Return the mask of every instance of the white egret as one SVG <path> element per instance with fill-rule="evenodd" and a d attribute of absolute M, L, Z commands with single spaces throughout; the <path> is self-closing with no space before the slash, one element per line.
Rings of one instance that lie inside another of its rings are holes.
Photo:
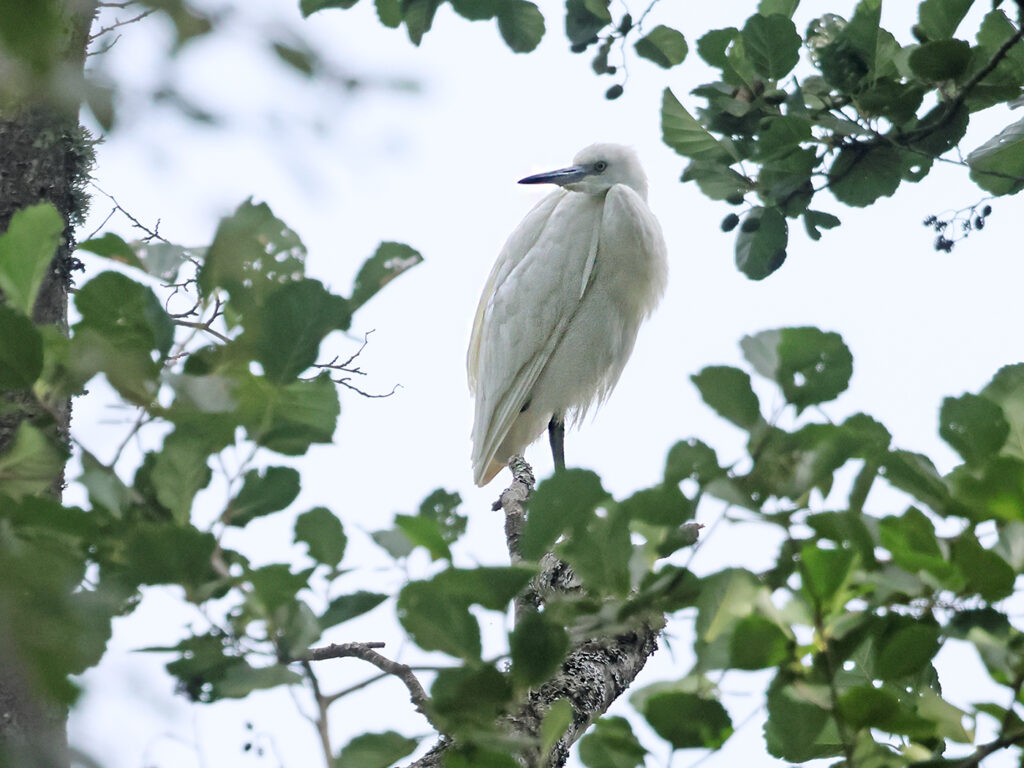
<path fill-rule="evenodd" d="M 578 423 L 593 404 L 602 402 L 616 384 L 634 346 L 640 322 L 652 312 L 663 292 L 667 276 L 666 248 L 659 223 L 647 206 L 647 180 L 634 150 L 606 142 L 580 150 L 570 167 L 523 178 L 521 184 L 553 183 L 561 187 L 541 200 L 510 235 L 494 265 L 479 302 L 469 347 L 467 365 L 470 388 L 475 396 L 472 461 L 475 483 L 487 484 L 511 458 L 537 439 L 547 425 L 556 467 L 564 466 L 563 443 L 565 419 Z"/>

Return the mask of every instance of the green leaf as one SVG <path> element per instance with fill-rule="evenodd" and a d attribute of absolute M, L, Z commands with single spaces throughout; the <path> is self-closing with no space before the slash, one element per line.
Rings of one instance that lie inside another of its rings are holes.
<path fill-rule="evenodd" d="M 682 181 L 695 181 L 703 194 L 711 199 L 720 200 L 729 200 L 741 196 L 754 189 L 755 185 L 750 179 L 727 166 L 714 161 L 693 160 L 686 168 L 682 176 Z"/>
<path fill-rule="evenodd" d="M 923 0 L 918 9 L 918 24 L 926 39 L 934 41 L 952 37 L 960 23 L 966 15 L 975 0 Z"/>
<path fill-rule="evenodd" d="M 896 680 L 918 672 L 926 667 L 939 649 L 940 630 L 937 625 L 929 621 L 891 614 L 885 617 L 885 626 L 876 641 L 875 673 L 884 680 Z"/>
<path fill-rule="evenodd" d="M 319 619 L 320 626 L 325 629 L 359 616 L 371 610 L 387 599 L 389 595 L 362 591 L 339 596 L 331 600 L 328 607 Z"/>
<path fill-rule="evenodd" d="M 332 8 L 345 9 L 353 7 L 359 0 L 300 0 L 300 10 L 303 16 L 307 17 L 312 14 L 319 11 Z"/>
<path fill-rule="evenodd" d="M 718 749 L 731 736 L 733 729 L 729 715 L 718 701 L 687 692 L 676 691 L 652 695 L 645 700 L 642 713 L 656 733 L 670 743 L 674 749 L 699 748 Z"/>
<path fill-rule="evenodd" d="M 666 69 L 680 64 L 685 58 L 688 52 L 688 46 L 682 33 L 675 29 L 664 25 L 658 25 L 646 35 L 636 42 L 635 47 L 638 55 L 649 60 Z"/>
<path fill-rule="evenodd" d="M 229 503 L 223 517 L 229 525 L 242 527 L 255 518 L 284 509 L 297 497 L 300 490 L 300 477 L 298 471 L 290 467 L 268 467 L 262 473 L 258 470 L 249 470 L 245 475 L 242 489 Z"/>
<path fill-rule="evenodd" d="M 750 614 L 737 622 L 729 639 L 729 666 L 736 669 L 751 670 L 763 669 L 781 664 L 789 655 L 793 642 L 776 623 L 758 614 Z"/>
<path fill-rule="evenodd" d="M 910 507 L 901 517 L 888 516 L 881 519 L 878 524 L 880 543 L 891 553 L 894 562 L 913 574 L 925 570 L 944 581 L 953 577 L 954 571 L 943 555 L 934 527 L 928 517 L 914 507 Z"/>
<path fill-rule="evenodd" d="M 445 559 L 451 561 L 452 557 L 448 543 L 445 539 L 437 522 L 429 518 L 419 516 L 395 515 L 395 527 L 402 532 L 411 545 L 425 547 L 433 560 Z"/>
<path fill-rule="evenodd" d="M 217 450 L 216 446 L 206 442 L 205 435 L 196 435 L 179 428 L 165 438 L 162 449 L 156 456 L 150 477 L 157 498 L 162 506 L 169 510 L 176 521 L 182 524 L 187 523 L 191 516 L 192 503 L 196 494 L 210 483 L 213 475 L 208 465 L 208 457 Z"/>
<path fill-rule="evenodd" d="M 938 473 L 933 463 L 925 456 L 907 451 L 897 450 L 890 453 L 883 464 L 884 475 L 889 483 L 913 496 L 940 515 L 959 514 L 966 514 L 966 510 L 955 507 L 951 499 L 949 488 L 945 481 Z"/>
<path fill-rule="evenodd" d="M 945 39 L 922 44 L 911 52 L 908 61 L 909 65 L 914 74 L 922 80 L 931 83 L 959 79 L 966 72 L 971 60 L 971 46 L 963 40 Z"/>
<path fill-rule="evenodd" d="M 341 521 L 325 507 L 317 507 L 298 516 L 295 523 L 294 535 L 296 543 L 303 542 L 307 544 L 309 556 L 320 563 L 336 568 L 341 561 L 345 551 L 347 540 Z"/>
<path fill-rule="evenodd" d="M 510 650 L 512 662 L 511 676 L 522 686 L 528 687 L 540 684 L 549 679 L 561 665 L 569 648 L 569 635 L 563 627 L 547 618 L 546 614 L 530 611 L 520 618 L 510 637 Z"/>
<path fill-rule="evenodd" d="M 231 300 L 226 310 L 225 319 L 234 326 L 248 311 L 264 307 L 266 294 L 278 286 L 302 277 L 304 273 L 306 250 L 299 237 L 274 215 L 266 204 L 254 204 L 250 198 L 242 203 L 232 215 L 221 220 L 213 241 L 207 252 L 197 278 L 198 285 L 204 296 L 210 297 L 215 289 L 222 288 L 228 292 Z"/>
<path fill-rule="evenodd" d="M 335 761 L 336 768 L 387 768 L 397 761 L 413 752 L 419 743 L 416 739 L 407 738 L 393 731 L 380 733 L 366 733 L 352 739 L 341 751 Z"/>
<path fill-rule="evenodd" d="M 516 53 L 527 53 L 533 51 L 541 41 L 545 31 L 544 18 L 536 4 L 527 0 L 505 0 L 499 5 L 498 18 L 499 30 L 508 47 Z"/>
<path fill-rule="evenodd" d="M 968 464 L 979 464 L 1000 451 L 1007 439 L 1010 429 L 1001 408 L 990 399 L 978 395 L 966 394 L 958 398 L 948 397 L 944 399 L 940 413 L 939 435 L 956 450 Z"/>
<path fill-rule="evenodd" d="M 329 443 L 332 439 L 340 409 L 336 387 L 328 375 L 324 373 L 311 381 L 301 380 L 282 386 L 254 377 L 245 379 L 236 391 L 245 426 L 250 439 L 267 448 L 286 455 L 303 455 L 313 443 Z"/>
<path fill-rule="evenodd" d="M 43 338 L 29 317 L 11 308 L 5 304 L 0 304 L 0 390 L 22 390 L 29 389 L 43 371 Z"/>
<path fill-rule="evenodd" d="M 827 611 L 832 611 L 834 601 L 841 606 L 846 601 L 841 593 L 837 599 L 837 592 L 847 579 L 854 560 L 854 552 L 846 549 L 824 549 L 813 543 L 807 543 L 800 549 L 801 569 L 803 577 L 803 585 L 816 605 L 821 605 Z"/>
<path fill-rule="evenodd" d="M 255 359 L 262 365 L 267 378 L 275 382 L 285 383 L 293 380 L 312 365 L 316 360 L 322 340 L 333 330 L 349 328 L 351 315 L 349 303 L 341 297 L 329 293 L 318 280 L 304 279 L 284 284 L 267 293 L 265 305 L 255 308 L 246 322 L 246 330 L 240 343 L 251 345 Z"/>
<path fill-rule="evenodd" d="M 775 208 L 766 208 L 758 206 L 749 211 L 737 237 L 735 248 L 735 260 L 737 268 L 749 278 L 753 280 L 762 280 L 778 269 L 785 260 L 788 240 L 788 225 L 781 213 Z"/>
<path fill-rule="evenodd" d="M 824 686 L 813 686 L 801 680 L 793 681 L 785 670 L 780 670 L 768 689 L 767 696 L 768 717 L 764 729 L 765 740 L 768 751 L 772 756 L 794 763 L 801 763 L 817 758 L 839 755 L 843 753 L 843 740 L 840 736 L 834 720 L 820 701 L 828 701 L 828 689 Z"/>
<path fill-rule="evenodd" d="M 579 743 L 579 758 L 587 768 L 636 768 L 643 766 L 647 751 L 639 742 L 633 732 L 629 721 L 620 716 L 605 716 L 596 721 Z"/>
<path fill-rule="evenodd" d="M 665 144 L 681 155 L 694 159 L 705 160 L 727 165 L 734 161 L 734 151 L 729 148 L 714 137 L 686 110 L 674 95 L 670 89 L 666 88 L 663 93 L 661 116 L 662 137 Z"/>
<path fill-rule="evenodd" d="M 766 79 L 777 80 L 789 73 L 798 62 L 802 39 L 789 17 L 781 15 L 767 15 L 756 14 L 748 18 L 741 33 L 745 52 L 757 73 Z"/>
<path fill-rule="evenodd" d="M 400 0 L 375 0 L 375 6 L 379 21 L 386 27 L 394 29 L 400 26 L 402 19 L 401 5 Z"/>
<path fill-rule="evenodd" d="M 475 732 L 492 729 L 496 718 L 505 711 L 513 695 L 513 690 L 507 677 L 490 665 L 477 664 L 440 670 L 432 686 L 430 707 L 434 714 L 433 722 L 440 720 L 445 733 L 456 734 L 462 731 Z M 479 766 L 499 766 L 503 764 L 487 759 L 477 759 L 456 764 L 468 768 Z M 446 754 L 446 768 L 448 763 Z"/>
<path fill-rule="evenodd" d="M 864 207 L 874 202 L 879 198 L 891 196 L 897 189 L 902 179 L 903 162 L 899 150 L 887 145 L 875 145 L 869 146 L 853 145 L 842 149 L 828 170 L 829 188 L 839 202 L 856 207 Z"/>
<path fill-rule="evenodd" d="M 301 590 L 309 587 L 308 579 L 312 569 L 293 574 L 287 564 L 274 563 L 247 571 L 246 576 L 253 587 L 253 595 L 261 607 L 268 612 L 272 612 L 293 602 L 297 593 Z"/>
<path fill-rule="evenodd" d="M 809 406 L 832 400 L 847 389 L 852 373 L 853 360 L 851 353 L 839 334 L 832 332 L 824 332 L 814 327 L 782 328 L 777 351 L 779 361 L 775 376 L 787 401 L 796 406 L 799 413 Z"/>
<path fill-rule="evenodd" d="M 588 45 L 595 40 L 598 34 L 605 26 L 611 22 L 611 15 L 608 9 L 609 0 L 565 0 L 566 16 L 565 29 L 567 38 L 572 46 L 579 47 Z"/>
<path fill-rule="evenodd" d="M 1005 195 L 1014 194 L 1024 188 L 1024 118 L 1012 124 L 968 155 L 967 163 L 970 168 L 970 177 L 980 187 L 993 195 Z"/>
<path fill-rule="evenodd" d="M 839 226 L 841 222 L 839 218 L 831 214 L 825 212 L 810 210 L 803 211 L 803 218 L 806 230 L 810 238 L 815 241 L 820 240 L 821 236 L 819 229 L 831 229 Z"/>
<path fill-rule="evenodd" d="M 740 32 L 735 26 L 723 29 L 711 30 L 698 39 L 697 46 L 698 55 L 710 66 L 725 70 L 729 67 L 727 52 L 731 43 L 739 37 Z"/>
<path fill-rule="evenodd" d="M 792 17 L 801 0 L 760 0 L 757 7 L 757 12 L 764 16 L 770 16 L 774 14 L 780 14 L 788 18 Z"/>
<path fill-rule="evenodd" d="M 696 639 L 694 646 L 700 669 L 724 669 L 731 663 L 731 646 L 732 635 L 737 624 L 754 611 L 755 606 L 763 604 L 768 592 L 749 571 L 738 569 L 727 569 L 703 578 L 697 604 L 698 614 L 695 627 Z"/>
<path fill-rule="evenodd" d="M 758 399 L 752 388 L 749 375 L 744 371 L 728 366 L 709 366 L 691 377 L 701 394 L 703 400 L 721 416 L 741 428 L 749 431 L 763 422 Z"/>
<path fill-rule="evenodd" d="M 694 513 L 693 505 L 688 498 L 683 495 L 676 484 L 670 483 L 638 491 L 618 504 L 618 513 L 630 521 L 642 521 L 652 525 L 676 527 L 691 519 Z"/>
<path fill-rule="evenodd" d="M 980 393 L 984 397 L 1000 406 L 1004 417 L 1010 427 L 1010 438 L 1003 444 L 1002 453 L 1024 460 L 1024 364 L 1019 363 L 1002 367 Z"/>
<path fill-rule="evenodd" d="M 574 709 L 572 703 L 567 698 L 559 698 L 549 708 L 541 725 L 541 754 L 549 754 L 551 750 L 564 734 L 568 727 L 572 724 L 574 716 Z"/>
<path fill-rule="evenodd" d="M 87 240 L 78 244 L 78 248 L 93 253 L 120 263 L 135 267 L 145 271 L 145 267 L 136 255 L 135 251 L 119 236 L 113 233 L 107 232 L 100 237 Z"/>
<path fill-rule="evenodd" d="M 1016 575 L 1011 565 L 993 550 L 984 548 L 971 530 L 967 529 L 951 542 L 950 551 L 951 560 L 959 569 L 966 579 L 966 589 L 970 592 L 979 594 L 986 601 L 992 603 L 997 602 L 1013 594 Z"/>
<path fill-rule="evenodd" d="M 37 296 L 51 263 L 65 227 L 65 221 L 51 203 L 40 203 L 16 211 L 11 218 L 6 232 L 0 235 L 0 289 L 8 306 L 18 310 L 26 316 L 31 318 Z"/>
<path fill-rule="evenodd" d="M 229 666 L 215 687 L 217 695 L 224 698 L 243 698 L 255 691 L 283 686 L 300 685 L 303 680 L 302 676 L 282 665 L 276 665 L 265 667 L 254 667 L 243 661 L 238 662 Z"/>
<path fill-rule="evenodd" d="M 419 252 L 407 245 L 395 242 L 382 242 L 372 257 L 365 261 L 356 277 L 349 303 L 353 313 L 362 306 L 388 283 L 409 269 L 422 262 L 423 258 Z"/>
<path fill-rule="evenodd" d="M 425 33 L 430 30 L 436 12 L 441 4 L 441 0 L 403 0 L 403 16 L 410 40 L 414 45 L 419 46 Z"/>
<path fill-rule="evenodd" d="M 671 448 L 666 459 L 666 463 L 664 480 L 666 484 L 677 484 L 686 478 L 694 478 L 702 485 L 707 484 L 711 479 L 724 475 L 725 471 L 720 467 L 714 450 L 698 439 L 691 439 L 677 443 Z"/>
<path fill-rule="evenodd" d="M 472 21 L 488 20 L 494 18 L 498 13 L 500 0 L 451 0 L 452 8 L 462 17 Z"/>
<path fill-rule="evenodd" d="M 780 158 L 788 154 L 804 142 L 812 140 L 812 124 L 809 119 L 801 116 L 782 115 L 764 118 L 758 144 L 758 157 L 763 161 L 767 161 Z M 811 167 L 817 164 L 816 159 Z"/>
<path fill-rule="evenodd" d="M 5 494 L 16 501 L 26 496 L 43 493 L 52 489 L 57 478 L 63 470 L 66 454 L 41 430 L 24 421 L 18 425 L 13 438 L 0 456 L 0 486 Z"/>
<path fill-rule="evenodd" d="M 137 522 L 125 538 L 124 543 L 127 576 L 137 584 L 179 584 L 197 586 L 218 577 L 210 562 L 218 542 L 213 535 L 199 530 L 190 524 L 179 525 L 167 522 Z"/>
<path fill-rule="evenodd" d="M 520 543 L 522 554 L 527 560 L 537 560 L 551 548 L 558 536 L 567 530 L 577 528 L 584 524 L 595 508 L 610 497 L 601 485 L 599 477 L 589 470 L 569 469 L 541 482 L 529 500 L 529 512 Z"/>

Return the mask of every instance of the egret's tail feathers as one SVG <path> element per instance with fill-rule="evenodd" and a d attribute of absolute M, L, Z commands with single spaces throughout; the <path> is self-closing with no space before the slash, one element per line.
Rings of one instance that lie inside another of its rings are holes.
<path fill-rule="evenodd" d="M 506 465 L 492 459 L 485 467 L 476 467 L 474 474 L 474 479 L 477 486 L 482 487 L 488 484 Z"/>

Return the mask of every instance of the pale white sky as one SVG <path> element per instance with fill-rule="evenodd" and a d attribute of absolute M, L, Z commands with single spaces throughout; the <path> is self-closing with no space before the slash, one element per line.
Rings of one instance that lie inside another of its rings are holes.
<path fill-rule="evenodd" d="M 353 335 L 375 330 L 360 363 L 369 374 L 359 385 L 378 393 L 402 385 L 392 398 L 369 401 L 345 392 L 335 444 L 316 448 L 301 463 L 304 491 L 289 513 L 254 523 L 229 542 L 258 563 L 288 560 L 293 515 L 323 503 L 342 518 L 350 537 L 349 566 L 385 566 L 364 532 L 386 527 L 395 512 L 410 512 L 437 486 L 461 492 L 471 525 L 456 564 L 504 562 L 501 520 L 488 510 L 505 477 L 482 490 L 473 487 L 469 461 L 470 401 L 464 374 L 465 349 L 478 294 L 503 240 L 544 190 L 515 185 L 523 175 L 566 165 L 579 148 L 595 141 L 620 141 L 637 147 L 651 181 L 650 205 L 663 224 L 671 258 L 669 288 L 610 401 L 567 442 L 568 463 L 594 469 L 618 498 L 658 481 L 670 445 L 694 434 L 717 448 L 726 463 L 742 456 L 742 435 L 703 406 L 688 377 L 708 364 L 741 364 L 738 341 L 745 334 L 788 325 L 814 325 L 841 333 L 856 358 L 851 388 L 826 410 L 834 420 L 863 409 L 884 422 L 899 446 L 929 453 L 948 471 L 956 456 L 936 438 L 940 398 L 979 389 L 1001 365 L 1022 359 L 1018 314 L 1024 270 L 1017 233 L 1018 199 L 996 200 L 989 226 L 946 255 L 933 252 L 923 216 L 972 204 L 983 196 L 956 166 L 939 166 L 926 181 L 864 211 L 846 209 L 825 194 L 813 206 L 839 215 L 844 225 L 813 244 L 796 224 L 784 268 L 765 282 L 750 282 L 733 267 L 733 237 L 717 229 L 728 208 L 677 182 L 685 162 L 660 142 L 660 91 L 668 84 L 691 111 L 699 104 L 687 92 L 709 78 L 693 48 L 706 29 L 741 24 L 756 3 L 660 3 L 648 21 L 681 27 L 692 49 L 686 63 L 668 72 L 631 56 L 625 96 L 612 103 L 602 97 L 613 80 L 592 75 L 589 57 L 568 54 L 559 0 L 542 0 L 549 31 L 537 53 L 520 57 L 506 50 L 493 23 L 468 23 L 443 6 L 420 49 L 378 23 L 369 0 L 346 12 L 328 11 L 302 21 L 295 0 L 238 1 L 227 33 L 191 45 L 168 72 L 199 104 L 228 117 L 226 129 L 199 128 L 168 109 L 137 110 L 139 96 L 166 78 L 167 26 L 154 19 L 129 28 L 102 66 L 126 88 L 123 125 L 100 147 L 96 181 L 143 222 L 161 221 L 162 235 L 184 244 L 208 244 L 219 217 L 250 195 L 267 202 L 309 247 L 308 273 L 342 293 L 380 240 L 401 240 L 420 250 L 426 261 L 391 284 L 357 315 Z M 117 624 L 105 662 L 84 677 L 87 694 L 71 720 L 71 739 L 111 768 L 278 765 L 275 758 L 242 752 L 246 719 L 271 737 L 286 768 L 319 765 L 317 738 L 287 695 L 257 694 L 242 702 L 190 709 L 161 669 L 167 657 L 129 652 L 150 644 L 173 644 L 186 624 L 202 622 L 173 592 L 152 589 L 137 612 Z M 419 94 L 372 88 L 352 94 L 307 82 L 274 63 L 259 47 L 267 34 L 285 35 L 289 29 L 310 37 L 341 71 L 370 79 L 413 78 L 423 85 Z M 411 735 L 429 732 L 398 683 L 388 681 L 336 705 L 331 728 L 338 746 L 364 730 L 396 729 Z M 731 564 L 758 570 L 772 561 L 776 550 L 761 526 L 721 527 L 693 565 L 703 573 Z M 101 458 L 110 456 L 126 414 L 112 410 L 97 380 L 75 410 L 77 435 Z M 387 654 L 410 660 L 387 606 L 328 634 L 327 641 L 387 640 Z M 756 720 L 740 731 L 706 766 L 768 765 Z M 636 684 L 684 675 L 690 664 L 685 624 L 679 624 L 671 651 L 662 649 Z M 737 724 L 761 702 L 749 690 L 767 681 L 766 673 L 726 678 L 727 704 Z M 982 700 L 972 656 L 961 653 L 945 666 L 962 670 L 946 684 L 955 701 Z M 344 589 L 398 590 L 400 574 L 378 569 L 352 577 Z M 370 676 L 359 661 L 338 661 L 323 672 L 330 690 Z M 882 21 L 907 41 L 913 3 L 900 3 Z M 993 114 L 963 145 L 967 151 L 1016 118 Z M 825 10 L 847 13 L 852 2 L 805 2 L 796 26 Z M 220 486 L 202 497 L 200 519 L 209 519 L 225 500 Z M 527 454 L 542 477 L 551 470 L 547 447 L 540 442 Z M 873 496 L 876 512 L 901 512 L 899 497 Z M 667 766 L 665 746 L 645 732 L 644 741 Z M 673 766 L 689 766 L 704 753 L 678 754 Z M 503 628 L 492 614 L 486 628 L 495 644 Z M 770 388 L 759 385 L 764 407 L 779 405 Z M 109 208 L 97 197 L 92 221 L 97 225 Z M 721 511 L 713 504 L 699 511 L 705 524 Z M 106 265 L 90 256 L 86 278 Z M 414 557 L 411 571 L 426 574 L 426 562 Z M 132 236 L 123 220 L 113 230 Z"/>

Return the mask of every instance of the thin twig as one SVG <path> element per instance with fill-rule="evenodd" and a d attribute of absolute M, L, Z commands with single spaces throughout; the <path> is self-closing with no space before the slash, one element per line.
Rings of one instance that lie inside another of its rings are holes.
<path fill-rule="evenodd" d="M 176 325 L 193 328 L 206 332 L 225 343 L 230 343 L 232 339 L 211 328 L 207 322 L 198 322 L 175 319 L 174 322 Z"/>
<path fill-rule="evenodd" d="M 327 718 L 330 701 L 322 694 L 318 680 L 312 668 L 310 661 L 302 660 L 302 665 L 306 675 L 310 682 L 313 692 L 318 711 L 318 715 L 315 722 L 324 756 L 326 768 L 331 768 L 334 764 L 333 750 L 330 738 Z"/>
<path fill-rule="evenodd" d="M 410 666 L 389 659 L 372 649 L 385 647 L 383 642 L 364 642 L 360 643 L 332 644 L 319 648 L 311 649 L 302 656 L 300 661 L 321 661 L 334 658 L 355 657 L 372 664 L 387 674 L 397 677 L 404 683 L 410 694 L 410 699 L 418 711 L 425 714 L 425 706 L 429 698 Z"/>

